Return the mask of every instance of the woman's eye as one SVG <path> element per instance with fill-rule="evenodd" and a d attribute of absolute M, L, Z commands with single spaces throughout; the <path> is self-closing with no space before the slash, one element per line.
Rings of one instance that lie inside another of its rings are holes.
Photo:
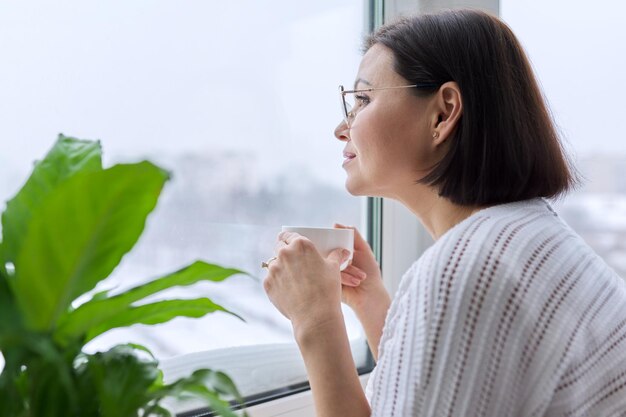
<path fill-rule="evenodd" d="M 365 104 L 369 103 L 369 97 L 364 95 L 355 95 L 355 100 L 356 102 L 361 104 Z"/>
<path fill-rule="evenodd" d="M 355 109 L 358 109 L 365 106 L 366 105 L 370 102 L 370 98 L 368 96 L 362 95 L 355 95 Z"/>

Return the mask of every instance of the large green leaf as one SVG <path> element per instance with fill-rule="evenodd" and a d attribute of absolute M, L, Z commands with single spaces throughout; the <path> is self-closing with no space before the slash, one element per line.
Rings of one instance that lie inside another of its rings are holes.
<path fill-rule="evenodd" d="M 4 262 L 14 262 L 19 252 L 34 212 L 41 208 L 41 202 L 60 184 L 78 172 L 90 172 L 102 170 L 101 155 L 101 147 L 99 142 L 80 140 L 59 135 L 58 140 L 43 160 L 37 163 L 30 177 L 14 198 L 7 202 L 7 208 L 2 215 L 3 255 Z"/>
<path fill-rule="evenodd" d="M 66 313 L 60 318 L 55 334 L 55 339 L 60 343 L 64 344 L 71 340 L 83 339 L 88 331 L 96 327 L 101 328 L 105 327 L 112 328 L 111 324 L 107 325 L 107 321 L 128 309 L 134 303 L 146 297 L 175 286 L 186 286 L 205 280 L 219 282 L 235 274 L 245 273 L 236 269 L 225 268 L 200 261 L 198 261 L 180 270 L 131 289 L 121 294 L 108 298 L 96 297 L 80 306 L 75 310 Z"/>
<path fill-rule="evenodd" d="M 147 161 L 135 164 L 119 165 L 99 172 L 83 172 L 76 174 L 58 187 L 55 192 L 42 202 L 42 208 L 35 213 L 15 263 L 15 297 L 29 327 L 34 330 L 51 330 L 59 316 L 66 311 L 74 299 L 95 287 L 98 282 L 107 277 L 136 242 L 144 228 L 146 218 L 153 209 L 169 174 Z"/>
<path fill-rule="evenodd" d="M 188 300 L 165 300 L 126 309 L 113 316 L 109 317 L 107 321 L 90 329 L 87 334 L 85 341 L 88 341 L 101 334 L 114 328 L 124 327 L 136 324 L 142 324 L 151 325 L 163 323 L 177 317 L 187 317 L 198 318 L 210 313 L 217 311 L 221 311 L 238 316 L 219 305 L 214 303 L 209 298 L 199 298 Z"/>

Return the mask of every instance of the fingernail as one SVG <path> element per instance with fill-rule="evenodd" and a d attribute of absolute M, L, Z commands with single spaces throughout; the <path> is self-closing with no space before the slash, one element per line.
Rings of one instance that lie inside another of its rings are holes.
<path fill-rule="evenodd" d="M 360 283 L 361 281 L 355 278 L 353 279 L 351 279 L 352 284 L 356 286 L 360 285 Z"/>
<path fill-rule="evenodd" d="M 350 251 L 349 251 L 345 249 L 342 252 L 342 257 L 344 261 L 348 259 L 350 255 Z"/>

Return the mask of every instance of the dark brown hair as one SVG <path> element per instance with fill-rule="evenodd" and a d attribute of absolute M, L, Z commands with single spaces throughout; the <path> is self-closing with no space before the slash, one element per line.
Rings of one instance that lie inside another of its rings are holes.
<path fill-rule="evenodd" d="M 378 43 L 390 49 L 394 56 L 394 70 L 412 84 L 434 84 L 439 86 L 448 81 L 455 81 L 459 86 L 463 103 L 463 113 L 449 142 L 449 151 L 427 176 L 417 181 L 437 187 L 440 195 L 458 204 L 484 206 L 540 197 L 558 197 L 576 184 L 575 174 L 563 150 L 555 127 L 525 53 L 509 27 L 497 18 L 481 11 L 463 9 L 406 17 L 380 28 L 365 40 L 365 50 Z M 438 88 L 430 89 L 411 89 L 418 95 L 433 94 Z"/>

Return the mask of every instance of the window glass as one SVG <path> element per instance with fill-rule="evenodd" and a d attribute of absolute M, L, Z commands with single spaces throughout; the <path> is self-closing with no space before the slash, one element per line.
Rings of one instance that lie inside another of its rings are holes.
<path fill-rule="evenodd" d="M 626 70 L 626 51 L 624 44 L 626 28 L 622 22 L 626 7 L 623 3 L 607 0 L 590 3 L 556 0 L 547 2 L 539 0 L 524 1 L 502 0 L 500 4 L 502 16 L 522 42 L 531 60 L 569 152 L 582 177 L 582 185 L 577 191 L 557 203 L 555 207 L 573 229 L 577 231 L 597 253 L 622 276 L 626 278 L 626 140 L 622 123 L 626 110 L 626 85 L 623 81 Z"/>
<path fill-rule="evenodd" d="M 245 396 L 303 382 L 307 378 L 288 323 L 268 301 L 261 285 L 264 273 L 259 264 L 273 255 L 274 240 L 282 225 L 332 226 L 333 222 L 363 226 L 362 200 L 349 195 L 344 188 L 345 174 L 341 167 L 343 146 L 332 134 L 341 117 L 337 84 L 352 84 L 359 61 L 364 19 L 362 0 L 270 1 L 121 1 L 3 1 L 0 5 L 0 127 L 0 197 L 6 201 L 18 190 L 30 171 L 34 159 L 42 157 L 59 134 L 103 141 L 105 165 L 148 158 L 173 172 L 173 179 L 166 187 L 140 241 L 106 283 L 106 287 L 128 288 L 200 259 L 250 272 L 255 278 L 236 276 L 219 285 L 204 283 L 167 292 L 165 296 L 189 298 L 207 296 L 245 318 L 246 323 L 220 312 L 200 319 L 177 319 L 159 326 L 138 326 L 108 333 L 92 341 L 86 348 L 94 352 L 128 340 L 150 347 L 172 376 L 188 373 L 192 368 L 214 366 L 233 374 Z M 367 351 L 363 332 L 351 311 L 344 310 L 357 366 L 365 364 Z"/>

